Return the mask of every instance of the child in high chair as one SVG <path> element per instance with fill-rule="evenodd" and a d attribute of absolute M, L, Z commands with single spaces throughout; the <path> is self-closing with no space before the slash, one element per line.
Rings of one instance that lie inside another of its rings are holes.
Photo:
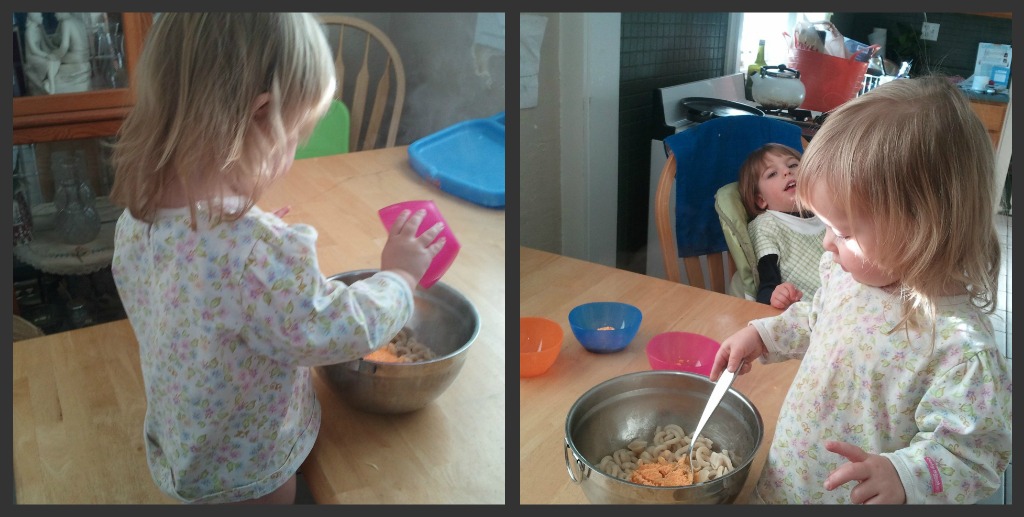
<path fill-rule="evenodd" d="M 749 218 L 748 230 L 757 260 L 758 285 L 755 298 L 758 302 L 782 309 L 803 298 L 805 293 L 812 296 L 820 285 L 817 266 L 824 251 L 822 240 L 825 230 L 824 225 L 814 214 L 798 209 L 796 197 L 796 170 L 800 163 L 800 152 L 783 144 L 769 143 L 750 153 L 740 168 L 738 189 Z"/>
<path fill-rule="evenodd" d="M 262 192 L 290 168 L 298 144 L 307 137 L 328 106 L 336 87 L 332 56 L 317 18 L 307 13 L 166 13 L 159 14 L 149 33 L 136 69 L 136 104 L 122 126 L 113 154 L 117 177 L 110 197 L 126 209 L 117 222 L 112 270 L 120 296 L 139 343 L 147 403 L 144 427 L 147 460 L 155 483 L 168 495 L 187 503 L 294 503 L 296 472 L 312 448 L 320 425 L 320 407 L 310 379 L 310 367 L 359 359 L 387 343 L 411 319 L 414 288 L 443 244 L 440 222 L 415 237 L 425 213 L 404 213 L 394 222 L 381 254 L 380 273 L 351 285 L 327 280 L 318 268 L 315 229 L 302 224 L 290 225 L 256 206 Z"/>
<path fill-rule="evenodd" d="M 797 195 L 802 207 L 814 211 L 826 226 L 820 270 L 821 286 L 814 298 L 798 301 L 778 316 L 755 320 L 723 342 L 709 375 L 714 381 L 724 369 L 746 373 L 757 358 L 763 363 L 800 359 L 801 365 L 783 403 L 771 447 L 752 499 L 760 503 L 849 503 L 860 504 L 977 503 L 997 490 L 1012 454 L 1012 374 L 1000 348 L 996 346 L 990 316 L 995 308 L 1001 248 L 994 225 L 996 195 L 993 152 L 988 135 L 963 94 L 944 77 L 923 77 L 889 82 L 837 108 L 815 135 L 802 159 Z"/>

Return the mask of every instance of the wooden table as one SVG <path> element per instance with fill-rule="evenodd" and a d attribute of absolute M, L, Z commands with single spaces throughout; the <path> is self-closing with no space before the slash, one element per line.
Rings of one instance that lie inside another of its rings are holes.
<path fill-rule="evenodd" d="M 311 224 L 319 231 L 318 254 L 321 270 L 327 275 L 358 269 L 378 268 L 386 233 L 375 212 L 383 206 L 409 199 L 433 199 L 462 244 L 461 252 L 442 280 L 470 298 L 480 315 L 480 331 L 456 380 L 438 399 L 421 410 L 403 415 L 375 415 L 352 410 L 316 375 L 314 382 L 324 415 L 318 439 L 302 470 L 317 503 L 505 503 L 505 214 L 446 194 L 425 182 L 409 166 L 406 146 L 296 161 L 291 171 L 265 193 L 258 205 L 267 211 L 290 205 L 285 221 Z M 115 322 L 13 343 L 13 439 L 16 498 L 18 503 L 174 503 L 157 489 L 147 469 L 142 437 L 145 402 L 137 342 L 127 320 Z"/>
<path fill-rule="evenodd" d="M 604 381 L 627 373 L 651 370 L 643 347 L 655 334 L 673 330 L 699 333 L 721 341 L 754 319 L 780 313 L 770 306 L 681 284 L 528 248 L 520 247 L 520 316 L 544 316 L 561 324 L 565 335 L 562 350 L 554 365 L 542 376 L 520 379 L 520 504 L 588 503 L 584 493 L 569 477 L 565 464 L 564 447 L 566 417 L 571 407 L 587 390 Z M 618 301 L 633 304 L 643 311 L 643 320 L 638 334 L 625 350 L 612 354 L 594 354 L 582 349 L 568 325 L 568 313 L 574 306 L 591 301 Z M 732 387 L 751 399 L 764 420 L 764 439 L 736 503 L 746 502 L 761 471 L 774 431 L 781 404 L 799 365 L 796 360 L 769 365 L 755 364 L 751 372 L 736 378 Z"/>

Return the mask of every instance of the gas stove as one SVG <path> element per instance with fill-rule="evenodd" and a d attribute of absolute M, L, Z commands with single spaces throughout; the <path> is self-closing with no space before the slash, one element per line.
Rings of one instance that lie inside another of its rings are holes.
<path fill-rule="evenodd" d="M 789 119 L 787 121 L 807 122 L 812 121 L 813 117 L 812 111 L 795 108 L 767 108 L 758 104 L 757 108 L 764 112 L 765 116 L 771 116 L 775 118 Z"/>
<path fill-rule="evenodd" d="M 745 100 L 743 85 L 743 73 L 736 74 L 668 87 L 655 89 L 653 125 L 653 139 L 660 141 L 666 137 L 687 129 L 699 123 L 688 119 L 680 103 L 685 97 L 706 97 L 750 105 L 762 111 L 764 116 L 778 119 L 799 126 L 803 137 L 809 141 L 820 127 L 825 115 L 815 116 L 811 110 L 795 108 L 786 109 L 768 108 Z"/>
<path fill-rule="evenodd" d="M 763 111 L 766 117 L 774 118 L 780 120 L 791 123 L 800 127 L 802 137 L 809 142 L 820 128 L 827 114 L 822 114 L 815 117 L 812 111 L 808 110 L 795 108 L 783 109 L 770 109 L 759 105 L 757 108 Z"/>

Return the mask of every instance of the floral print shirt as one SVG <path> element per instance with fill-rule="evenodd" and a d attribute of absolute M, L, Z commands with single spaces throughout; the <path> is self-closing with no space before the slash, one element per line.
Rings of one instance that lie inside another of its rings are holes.
<path fill-rule="evenodd" d="M 996 348 L 990 319 L 963 296 L 941 299 L 935 334 L 901 330 L 886 334 L 899 320 L 900 304 L 896 295 L 857 282 L 832 261 L 832 252 L 825 252 L 820 263 L 822 285 L 811 301 L 798 301 L 780 315 L 752 321 L 769 350 L 762 363 L 802 358 L 802 362 L 784 401 L 766 463 L 756 486 L 755 500 L 780 504 L 849 503 L 855 480 L 828 492 L 822 487 L 827 475 L 848 460 L 823 448 L 826 440 L 844 441 L 891 460 L 905 488 L 907 503 L 972 504 L 996 492 L 1011 456 L 1012 374 L 1001 351 Z"/>
<path fill-rule="evenodd" d="M 186 503 L 214 503 L 238 501 L 264 496 L 282 485 L 299 467 L 312 448 L 320 423 L 320 408 L 311 383 L 310 367 L 358 359 L 388 342 L 408 322 L 413 310 L 413 292 L 399 276 L 385 271 L 349 286 L 326 279 L 319 269 L 315 247 L 317 232 L 305 224 L 288 225 L 276 216 L 254 207 L 241 219 L 213 225 L 201 221 L 193 232 L 187 208 L 162 210 L 153 225 L 134 219 L 126 209 L 117 223 L 112 269 L 117 289 L 138 341 L 147 402 L 144 430 L 147 458 L 155 482 L 164 492 Z"/>

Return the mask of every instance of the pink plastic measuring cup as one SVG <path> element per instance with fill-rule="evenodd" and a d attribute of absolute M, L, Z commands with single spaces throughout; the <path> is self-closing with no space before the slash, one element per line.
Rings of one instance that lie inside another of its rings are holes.
<path fill-rule="evenodd" d="M 417 232 L 417 236 L 421 234 L 439 221 L 444 222 L 444 228 L 438 237 L 445 237 L 446 243 L 439 253 L 435 256 L 419 283 L 422 288 L 428 289 L 444 275 L 455 259 L 461 247 L 454 235 L 449 225 L 433 202 L 429 200 L 411 200 L 398 203 L 382 208 L 378 212 L 386 230 L 390 230 L 394 221 L 403 210 L 408 210 L 413 213 L 420 209 L 426 210 L 426 214 Z"/>

